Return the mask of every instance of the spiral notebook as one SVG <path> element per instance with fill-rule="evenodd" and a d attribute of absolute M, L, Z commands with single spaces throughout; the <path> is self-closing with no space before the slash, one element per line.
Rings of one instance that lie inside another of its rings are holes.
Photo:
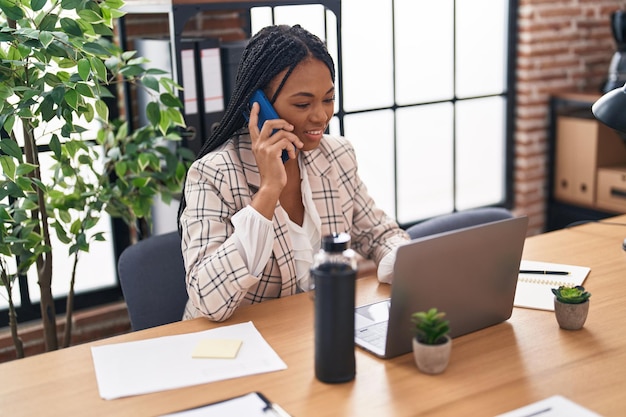
<path fill-rule="evenodd" d="M 556 288 L 562 285 L 567 286 L 573 286 L 582 285 L 590 272 L 590 267 L 573 265 L 522 260 L 520 266 L 520 271 L 537 271 L 537 273 L 519 273 L 514 302 L 515 307 L 529 308 L 536 309 L 554 311 L 554 296 L 550 289 Z M 543 274 L 538 271 L 548 271 L 562 273 L 567 273 L 562 275 Z"/>

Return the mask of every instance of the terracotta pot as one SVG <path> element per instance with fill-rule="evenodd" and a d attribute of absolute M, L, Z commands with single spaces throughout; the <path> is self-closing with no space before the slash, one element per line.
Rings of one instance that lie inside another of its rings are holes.
<path fill-rule="evenodd" d="M 589 300 L 578 304 L 571 304 L 560 302 L 555 297 L 554 301 L 555 311 L 555 315 L 560 328 L 568 330 L 577 330 L 582 328 L 587 318 L 589 307 Z"/>
<path fill-rule="evenodd" d="M 446 343 L 435 345 L 428 345 L 420 342 L 415 338 L 413 338 L 413 353 L 416 365 L 420 371 L 429 374 L 438 374 L 443 372 L 447 368 L 451 352 L 452 342 L 450 337 L 446 335 Z"/>

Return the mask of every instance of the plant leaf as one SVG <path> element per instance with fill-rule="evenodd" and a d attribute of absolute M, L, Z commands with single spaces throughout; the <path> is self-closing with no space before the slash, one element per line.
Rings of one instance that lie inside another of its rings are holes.
<path fill-rule="evenodd" d="M 149 75 L 147 75 L 142 78 L 142 82 L 146 87 L 151 89 L 157 92 L 159 92 L 159 83 L 157 78 Z"/>
<path fill-rule="evenodd" d="M 52 42 L 54 38 L 51 32 L 47 31 L 41 31 L 39 37 L 39 39 L 43 46 L 47 48 Z"/>
<path fill-rule="evenodd" d="M 164 93 L 160 95 L 160 99 L 162 103 L 169 107 L 178 107 L 178 108 L 182 107 L 182 103 L 181 102 L 178 98 L 171 94 L 167 93 Z"/>
<path fill-rule="evenodd" d="M 5 13 L 7 18 L 13 20 L 18 20 L 22 19 L 25 15 L 23 10 L 19 7 L 15 1 L 5 0 L 0 0 L 0 9 Z"/>
<path fill-rule="evenodd" d="M 2 169 L 3 174 L 8 178 L 13 181 L 15 180 L 16 166 L 15 162 L 13 158 L 5 155 L 0 155 L 0 165 Z"/>
<path fill-rule="evenodd" d="M 22 152 L 20 147 L 14 140 L 10 139 L 2 139 L 0 142 L 0 150 L 1 150 L 8 155 L 16 159 L 20 162 L 24 161 L 22 160 Z"/>
<path fill-rule="evenodd" d="M 79 25 L 77 24 L 75 20 L 68 18 L 61 18 L 60 21 L 61 26 L 64 31 L 69 34 L 74 36 L 81 37 L 83 36 L 83 32 Z"/>
<path fill-rule="evenodd" d="M 89 80 L 88 79 L 91 72 L 91 65 L 88 59 L 84 58 L 83 58 L 78 61 L 78 72 L 83 81 Z"/>
<path fill-rule="evenodd" d="M 38 11 L 42 9 L 45 5 L 47 1 L 48 0 L 31 0 L 31 9 L 34 11 Z"/>
<path fill-rule="evenodd" d="M 156 102 L 149 102 L 146 108 L 146 111 L 147 117 L 151 124 L 155 126 L 159 124 L 161 117 L 159 106 Z"/>
<path fill-rule="evenodd" d="M 65 95 L 65 100 L 70 107 L 72 107 L 72 109 L 77 110 L 78 108 L 78 93 L 74 90 L 68 90 Z"/>

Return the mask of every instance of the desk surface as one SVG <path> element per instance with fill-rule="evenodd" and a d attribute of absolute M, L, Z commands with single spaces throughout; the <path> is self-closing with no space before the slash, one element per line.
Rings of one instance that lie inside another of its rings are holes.
<path fill-rule="evenodd" d="M 443 374 L 435 376 L 422 375 L 415 367 L 411 353 L 389 360 L 380 360 L 359 349 L 356 350 L 357 376 L 353 382 L 336 385 L 323 384 L 315 379 L 313 365 L 313 304 L 305 293 L 240 309 L 225 325 L 252 320 L 257 328 L 288 366 L 287 370 L 145 395 L 108 401 L 99 398 L 90 350 L 90 346 L 205 330 L 220 325 L 204 319 L 176 323 L 10 362 L 0 365 L 0 414 L 8 416 L 152 416 L 200 405 L 257 390 L 279 404 L 294 416 L 458 416 L 462 415 L 491 416 L 523 406 L 555 394 L 560 394 L 606 417 L 623 415 L 626 389 L 626 338 L 621 331 L 626 315 L 626 254 L 621 248 L 626 232 L 625 227 L 593 223 L 528 238 L 524 250 L 524 259 L 584 265 L 592 268 L 585 285 L 592 294 L 590 312 L 584 329 L 577 331 L 560 331 L 552 312 L 515 308 L 512 316 L 507 322 L 454 339 L 450 365 Z M 389 287 L 370 277 L 358 281 L 357 305 L 388 297 Z M 610 220 L 626 223 L 626 214 Z"/>

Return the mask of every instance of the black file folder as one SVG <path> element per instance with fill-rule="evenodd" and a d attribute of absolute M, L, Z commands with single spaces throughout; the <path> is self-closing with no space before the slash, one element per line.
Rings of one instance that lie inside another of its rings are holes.
<path fill-rule="evenodd" d="M 182 38 L 178 58 L 181 63 L 181 73 L 179 77 L 182 87 L 183 113 L 187 128 L 182 134 L 183 138 L 182 144 L 197 154 L 210 135 L 215 124 L 220 122 L 224 111 L 224 91 L 221 60 L 220 43 L 218 39 Z M 151 68 L 158 68 L 171 74 L 172 68 L 169 39 L 136 39 L 136 44 L 139 55 L 148 58 L 151 62 L 145 66 Z M 147 123 L 145 116 L 145 108 L 148 98 L 139 97 L 138 102 L 141 123 Z"/>
<path fill-rule="evenodd" d="M 198 46 L 196 40 L 182 40 L 179 58 L 181 61 L 182 75 L 181 73 L 183 92 L 183 114 L 187 127 L 183 134 L 183 146 L 187 147 L 197 154 L 201 147 L 205 138 L 205 134 L 203 125 L 202 104 L 202 95 L 201 84 L 199 84 L 197 75 L 200 71 L 199 54 Z"/>
<path fill-rule="evenodd" d="M 243 40 L 221 42 L 220 46 L 223 84 L 224 92 L 224 101 L 226 107 L 228 105 L 234 89 L 237 70 L 244 50 L 248 43 L 248 38 Z"/>
<path fill-rule="evenodd" d="M 213 403 L 199 407 L 161 416 L 162 417 L 210 417 L 235 416 L 258 417 L 292 417 L 280 407 L 280 406 L 268 400 L 264 395 L 259 392 L 253 392 L 244 395 Z"/>

